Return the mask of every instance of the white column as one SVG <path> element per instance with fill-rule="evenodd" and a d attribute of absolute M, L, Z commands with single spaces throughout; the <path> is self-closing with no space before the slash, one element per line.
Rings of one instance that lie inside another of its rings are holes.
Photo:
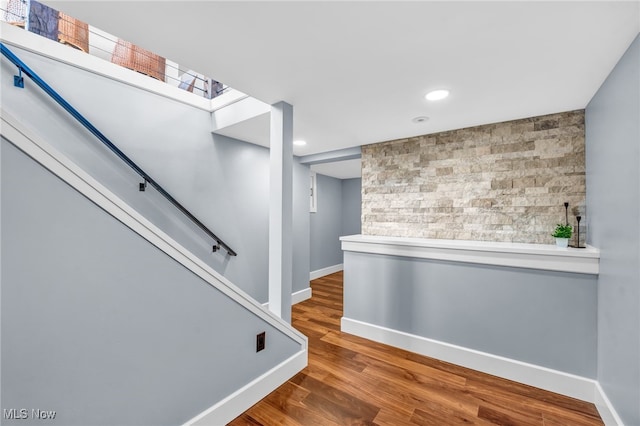
<path fill-rule="evenodd" d="M 293 194 L 293 145 L 292 141 L 293 119 L 293 111 L 292 106 L 284 102 L 279 102 L 271 106 L 270 151 L 269 253 L 269 309 L 281 318 L 290 323 L 291 319 L 292 267 L 292 224 L 293 206 L 292 202 Z"/>

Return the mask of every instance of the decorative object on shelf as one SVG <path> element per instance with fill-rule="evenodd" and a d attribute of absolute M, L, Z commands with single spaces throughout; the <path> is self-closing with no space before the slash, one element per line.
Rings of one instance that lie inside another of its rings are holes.
<path fill-rule="evenodd" d="M 26 24 L 27 14 L 27 9 L 28 5 L 27 0 L 8 0 L 5 12 L 5 21 L 13 25 L 23 28 L 25 28 Z"/>
<path fill-rule="evenodd" d="M 552 235 L 556 240 L 557 247 L 566 248 L 568 247 L 568 242 L 571 237 L 573 229 L 571 225 L 567 225 L 557 224 L 554 232 Z"/>
<path fill-rule="evenodd" d="M 583 232 L 586 230 L 586 226 L 582 226 L 583 235 L 581 235 L 581 222 L 584 216 L 585 210 L 585 206 L 576 206 L 572 208 L 572 213 L 576 220 L 576 224 L 574 228 L 575 232 L 575 238 L 573 242 L 575 244 L 571 244 L 570 247 L 577 248 L 586 248 L 586 236 Z M 581 240 L 584 242 L 581 244 Z"/>
<path fill-rule="evenodd" d="M 31 0 L 29 4 L 28 23 L 27 27 L 28 31 L 37 34 L 55 41 L 58 41 L 58 36 L 59 32 L 58 27 L 58 11 L 50 7 L 35 0 Z"/>
<path fill-rule="evenodd" d="M 89 52 L 89 31 L 88 24 L 61 12 L 59 12 L 58 21 L 58 40 L 62 43 L 83 51 L 87 53 Z"/>
<path fill-rule="evenodd" d="M 221 94 L 224 90 L 224 86 L 223 84 L 196 72 L 192 70 L 187 70 L 180 78 L 180 82 L 178 87 L 189 92 L 197 94 L 211 100 Z"/>
<path fill-rule="evenodd" d="M 576 218 L 577 223 L 576 236 L 577 237 L 576 244 L 573 246 L 571 247 L 578 248 L 586 248 L 586 246 L 580 244 L 580 224 L 582 217 L 581 215 L 577 215 Z"/>
<path fill-rule="evenodd" d="M 124 40 L 119 38 L 113 52 L 111 61 L 116 64 L 133 70 L 157 79 L 161 81 L 165 81 L 165 72 L 166 62 L 165 58 Z"/>
<path fill-rule="evenodd" d="M 568 219 L 568 210 L 569 202 L 564 202 L 565 210 L 565 225 L 567 225 L 569 224 Z"/>

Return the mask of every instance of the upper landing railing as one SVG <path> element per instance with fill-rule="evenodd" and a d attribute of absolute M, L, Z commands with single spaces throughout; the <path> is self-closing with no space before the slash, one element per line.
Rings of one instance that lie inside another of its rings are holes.
<path fill-rule="evenodd" d="M 210 230 L 199 220 L 184 207 L 161 186 L 115 145 L 102 133 L 33 71 L 2 43 L 0 43 L 0 49 L 2 54 L 18 68 L 18 75 L 14 76 L 14 86 L 24 88 L 24 80 L 23 73 L 27 76 L 39 87 L 70 114 L 91 133 L 96 137 L 116 155 L 139 175 L 145 181 L 139 184 L 140 191 L 145 191 L 147 184 L 153 187 L 179 210 L 216 242 L 213 246 L 213 252 L 217 251 L 221 248 L 225 249 L 230 256 L 237 256 L 236 252 Z"/>
<path fill-rule="evenodd" d="M 112 63 L 132 70 L 204 98 L 213 99 L 227 92 L 231 89 L 222 83 L 190 69 L 184 69 L 177 63 L 90 25 L 82 21 L 34 0 L 7 0 L 5 8 L 0 7 L 0 19 L 30 32 L 61 43 Z"/>

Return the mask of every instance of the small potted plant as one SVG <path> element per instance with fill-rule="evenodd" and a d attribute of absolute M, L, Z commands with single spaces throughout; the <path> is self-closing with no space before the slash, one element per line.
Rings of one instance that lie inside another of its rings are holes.
<path fill-rule="evenodd" d="M 568 242 L 572 235 L 572 225 L 564 225 L 558 224 L 555 229 L 554 233 L 551 235 L 555 238 L 557 247 L 566 248 L 568 247 Z"/>

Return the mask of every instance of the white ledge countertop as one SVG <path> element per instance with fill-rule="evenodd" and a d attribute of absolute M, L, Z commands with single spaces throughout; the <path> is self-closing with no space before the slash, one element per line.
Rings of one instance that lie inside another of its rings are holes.
<path fill-rule="evenodd" d="M 598 249 L 591 246 L 584 248 L 559 248 L 554 245 L 502 242 L 433 239 L 356 235 L 340 237 L 344 251 L 439 260 L 490 265 L 503 266 L 598 275 L 599 271 L 599 263 L 600 253 Z"/>

